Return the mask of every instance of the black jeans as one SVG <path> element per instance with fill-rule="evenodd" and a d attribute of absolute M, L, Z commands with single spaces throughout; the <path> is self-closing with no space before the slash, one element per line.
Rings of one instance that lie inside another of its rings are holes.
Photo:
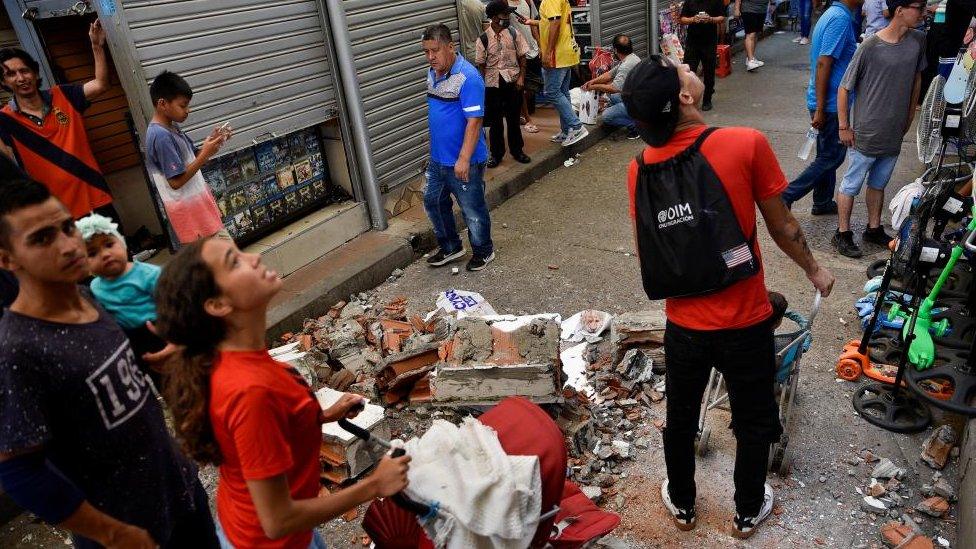
<path fill-rule="evenodd" d="M 782 431 L 774 391 L 775 357 L 773 332 L 768 320 L 748 328 L 716 331 L 695 331 L 668 322 L 665 333 L 667 420 L 663 435 L 665 459 L 672 502 L 679 508 L 692 508 L 696 499 L 694 442 L 697 431 L 700 407 L 712 366 L 723 374 L 731 406 L 732 426 L 737 442 L 734 476 L 736 509 L 742 516 L 755 516 L 762 506 L 770 443 L 778 441 Z"/>
<path fill-rule="evenodd" d="M 698 43 L 689 39 L 686 45 L 685 50 L 684 61 L 689 67 L 692 72 L 697 72 L 699 62 L 702 66 L 703 80 L 705 87 L 703 99 L 706 103 L 710 101 L 714 92 L 716 64 L 717 60 L 717 42 L 715 41 Z"/>
<path fill-rule="evenodd" d="M 505 154 L 505 125 L 507 125 L 508 148 L 512 156 L 520 156 L 523 152 L 524 143 L 520 126 L 520 120 L 523 92 L 513 83 L 506 82 L 500 75 L 498 88 L 486 87 L 485 92 L 485 101 L 486 105 L 485 122 L 490 128 L 489 134 L 490 150 L 492 157 L 499 162 Z"/>

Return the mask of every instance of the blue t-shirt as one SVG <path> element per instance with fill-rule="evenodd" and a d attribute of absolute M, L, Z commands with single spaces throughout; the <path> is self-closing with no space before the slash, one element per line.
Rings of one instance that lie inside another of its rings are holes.
<path fill-rule="evenodd" d="M 454 64 L 443 78 L 438 78 L 433 70 L 429 70 L 427 79 L 428 117 L 431 145 L 431 160 L 442 165 L 454 165 L 459 156 L 463 142 L 466 125 L 469 118 L 484 118 L 484 110 L 485 84 L 480 74 L 472 64 L 459 55 Z M 471 159 L 471 164 L 479 164 L 487 160 L 488 154 L 483 132 L 479 132 L 479 138 Z"/>
<path fill-rule="evenodd" d="M 191 151 L 196 151 L 192 141 L 176 124 L 172 124 L 173 129 L 169 129 L 153 121 L 147 128 L 146 135 L 146 145 L 148 160 L 169 180 L 182 174 L 187 170 L 184 157 L 176 140 L 184 141 Z"/>
<path fill-rule="evenodd" d="M 146 321 L 156 320 L 156 307 L 154 297 L 155 288 L 162 269 L 154 264 L 135 262 L 129 271 L 116 279 L 110 280 L 100 277 L 94 278 L 91 283 L 91 290 L 97 300 L 107 311 L 111 313 L 122 328 L 129 330 L 143 327 Z"/>
<path fill-rule="evenodd" d="M 816 109 L 816 91 L 815 86 L 817 61 L 820 56 L 829 56 L 834 58 L 826 99 L 823 108 L 824 112 L 837 113 L 837 92 L 844 74 L 857 48 L 857 43 L 854 31 L 854 20 L 851 11 L 841 2 L 834 2 L 823 14 L 815 27 L 811 41 L 811 71 L 807 94 L 808 109 L 812 111 Z"/>

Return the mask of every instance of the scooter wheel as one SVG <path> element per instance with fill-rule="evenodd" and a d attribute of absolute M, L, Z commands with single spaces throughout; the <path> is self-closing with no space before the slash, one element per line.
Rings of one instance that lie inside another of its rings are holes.
<path fill-rule="evenodd" d="M 869 280 L 879 276 L 883 275 L 884 269 L 887 262 L 886 259 L 882 259 L 874 262 L 867 267 L 866 272 L 867 277 Z"/>
<path fill-rule="evenodd" d="M 836 372 L 838 377 L 847 381 L 856 381 L 861 376 L 862 372 L 861 366 L 857 361 L 850 359 L 841 359 L 836 366 Z"/>

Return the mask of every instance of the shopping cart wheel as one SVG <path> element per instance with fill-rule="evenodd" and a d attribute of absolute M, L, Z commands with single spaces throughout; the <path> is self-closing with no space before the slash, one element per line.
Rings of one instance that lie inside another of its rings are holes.
<path fill-rule="evenodd" d="M 697 437 L 695 447 L 696 453 L 699 457 L 703 457 L 707 454 L 708 443 L 710 436 L 710 427 L 704 427 Z"/>

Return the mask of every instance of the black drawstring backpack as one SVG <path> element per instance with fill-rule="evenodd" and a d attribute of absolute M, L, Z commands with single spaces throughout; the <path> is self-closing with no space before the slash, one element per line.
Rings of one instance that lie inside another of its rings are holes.
<path fill-rule="evenodd" d="M 752 249 L 756 237 L 754 228 L 752 237 L 746 240 L 722 183 L 700 151 L 701 144 L 718 128 L 707 128 L 689 148 L 662 162 L 645 165 L 642 152 L 637 156 L 638 170 L 635 194 L 637 240 L 643 284 L 647 296 L 652 300 L 705 294 L 719 290 L 758 273 L 759 263 Z"/>

